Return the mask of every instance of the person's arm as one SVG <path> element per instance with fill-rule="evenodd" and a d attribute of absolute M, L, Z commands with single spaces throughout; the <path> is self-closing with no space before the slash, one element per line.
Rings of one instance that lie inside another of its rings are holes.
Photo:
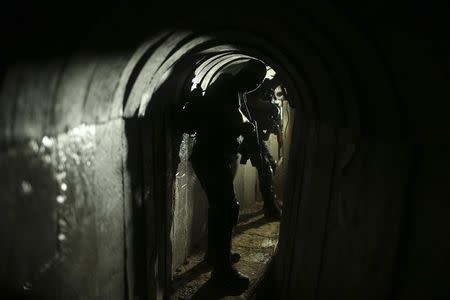
<path fill-rule="evenodd" d="M 272 105 L 270 102 L 264 101 L 259 98 L 254 98 L 249 101 L 248 100 L 248 105 L 251 110 L 258 110 L 265 111 L 269 111 L 272 109 Z"/>

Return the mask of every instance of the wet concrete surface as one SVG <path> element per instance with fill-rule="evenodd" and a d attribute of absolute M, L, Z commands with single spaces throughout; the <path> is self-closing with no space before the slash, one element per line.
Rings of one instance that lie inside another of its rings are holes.
<path fill-rule="evenodd" d="M 210 300 L 219 299 L 251 299 L 258 283 L 264 273 L 267 264 L 271 258 L 275 250 L 278 240 L 279 222 L 265 218 L 260 204 L 258 202 L 254 208 L 248 211 L 240 217 L 239 223 L 235 230 L 233 238 L 233 252 L 240 252 L 241 258 L 235 265 L 238 270 L 247 275 L 250 279 L 250 286 L 244 291 L 230 291 L 210 280 L 211 268 L 203 261 L 204 253 L 204 249 L 197 249 L 189 256 L 185 264 L 176 269 L 172 286 L 172 294 L 170 298 L 174 300 L 189 299 L 206 299 Z"/>

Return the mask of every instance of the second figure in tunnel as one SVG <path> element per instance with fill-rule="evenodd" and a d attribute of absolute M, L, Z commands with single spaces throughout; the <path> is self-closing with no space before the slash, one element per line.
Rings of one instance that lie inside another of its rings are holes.
<path fill-rule="evenodd" d="M 239 259 L 239 255 L 231 252 L 232 232 L 237 223 L 239 214 L 239 203 L 236 198 L 233 185 L 234 173 L 232 165 L 236 160 L 239 151 L 245 161 L 249 158 L 260 174 L 260 185 L 268 186 L 268 189 L 260 188 L 264 198 L 276 203 L 275 195 L 272 188 L 272 168 L 270 158 L 270 154 L 264 153 L 264 143 L 260 138 L 256 122 L 252 122 L 250 111 L 246 103 L 246 94 L 258 88 L 266 76 L 266 65 L 258 60 L 251 60 L 241 65 L 241 69 L 234 74 L 224 72 L 208 87 L 204 96 L 198 90 L 194 90 L 195 100 L 185 103 L 182 112 L 183 131 L 197 134 L 189 161 L 208 199 L 208 247 L 205 259 L 213 268 L 211 278 L 221 284 L 233 289 L 246 289 L 249 284 L 249 279 L 234 268 L 232 263 Z M 278 206 L 266 204 L 265 200 L 264 208 L 267 215 L 279 217 L 281 213 Z M 268 180 L 271 184 L 263 184 L 264 180 Z M 264 172 L 271 172 L 270 175 Z"/>
<path fill-rule="evenodd" d="M 281 212 L 274 189 L 274 182 L 273 177 L 276 171 L 277 163 L 271 154 L 268 147 L 267 142 L 271 134 L 275 134 L 277 138 L 279 160 L 280 158 L 280 150 L 283 145 L 283 128 L 281 116 L 281 108 L 274 102 L 274 92 L 275 88 L 281 85 L 277 77 L 270 80 L 264 80 L 260 87 L 255 91 L 249 94 L 245 93 L 240 94 L 242 110 L 245 115 L 255 126 L 255 130 L 249 135 L 244 137 L 239 149 L 241 156 L 240 164 L 245 164 L 248 158 L 257 170 L 259 182 L 259 187 L 264 203 L 264 215 L 269 218 L 281 219 Z"/>

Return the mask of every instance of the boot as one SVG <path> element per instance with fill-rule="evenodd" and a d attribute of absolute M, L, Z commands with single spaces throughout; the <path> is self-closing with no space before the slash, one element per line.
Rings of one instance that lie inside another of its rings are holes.
<path fill-rule="evenodd" d="M 214 254 L 213 256 L 212 252 L 208 249 L 203 260 L 207 264 L 211 266 L 213 266 L 215 261 Z M 240 260 L 241 256 L 238 252 L 231 252 L 230 256 L 230 260 L 232 264 L 234 264 L 238 262 Z"/>
<path fill-rule="evenodd" d="M 217 285 L 223 286 L 230 290 L 237 291 L 243 291 L 247 289 L 250 283 L 250 281 L 248 277 L 238 271 L 234 268 L 230 266 L 229 268 L 223 269 L 217 270 L 219 269 L 214 269 L 212 273 L 211 278 Z"/>
<path fill-rule="evenodd" d="M 271 204 L 265 205 L 264 206 L 264 216 L 267 218 L 278 220 L 280 220 L 281 219 L 282 211 L 280 207 L 276 203 L 272 202 L 269 203 Z"/>
<path fill-rule="evenodd" d="M 217 241 L 217 246 L 216 259 L 214 263 L 213 271 L 211 275 L 211 279 L 217 284 L 221 286 L 224 286 L 228 289 L 235 291 L 242 291 L 248 288 L 250 281 L 248 277 L 243 274 L 239 272 L 232 266 L 230 257 L 231 247 L 232 227 L 227 228 L 224 226 L 222 226 L 221 234 L 215 237 L 215 241 Z"/>
<path fill-rule="evenodd" d="M 264 213 L 265 217 L 279 220 L 281 217 L 281 210 L 276 199 L 276 195 L 274 191 L 273 182 L 273 170 L 271 166 L 271 162 L 270 155 L 265 155 L 265 159 L 261 165 L 258 169 L 259 183 L 260 191 L 264 201 Z"/>
<path fill-rule="evenodd" d="M 214 239 L 216 234 L 218 233 L 214 233 L 214 226 L 211 226 L 215 223 L 214 222 L 211 211 L 212 210 L 208 209 L 208 227 L 207 244 L 207 248 L 206 253 L 203 260 L 205 262 L 209 265 L 212 266 L 214 265 L 216 253 L 217 251 L 215 247 L 215 241 Z M 241 256 L 239 253 L 235 252 L 231 252 L 230 256 L 230 260 L 232 264 L 236 263 L 240 260 Z"/>
<path fill-rule="evenodd" d="M 264 201 L 264 215 L 266 218 L 270 218 L 274 219 L 279 220 L 281 219 L 282 211 L 277 202 L 275 193 L 271 192 L 267 193 L 265 194 L 267 195 L 263 195 Z"/>

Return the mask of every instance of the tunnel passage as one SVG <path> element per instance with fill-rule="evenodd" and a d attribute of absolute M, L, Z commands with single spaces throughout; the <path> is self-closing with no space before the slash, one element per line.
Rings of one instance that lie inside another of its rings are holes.
<path fill-rule="evenodd" d="M 172 254 L 172 267 L 173 279 L 171 299 L 198 297 L 199 294 L 214 293 L 214 288 L 207 288 L 210 269 L 203 260 L 206 248 L 208 204 L 203 190 L 189 162 L 189 158 L 196 139 L 195 135 L 184 134 L 179 149 L 179 162 L 174 181 L 173 220 L 171 230 Z M 251 287 L 246 293 L 249 297 L 256 283 L 263 275 L 265 266 L 271 258 L 277 244 L 279 223 L 275 220 L 270 218 L 264 218 L 263 199 L 260 189 L 262 184 L 259 177 L 255 166 L 249 161 L 245 164 L 241 164 L 239 155 L 234 164 L 236 171 L 234 182 L 234 189 L 240 205 L 240 220 L 236 228 L 233 240 L 235 251 L 239 252 L 241 257 L 240 261 L 236 266 L 251 277 Z M 289 94 L 284 87 L 283 79 L 273 79 L 277 74 L 270 66 L 266 66 L 267 73 L 264 85 L 246 97 L 262 105 L 263 101 L 271 101 L 280 113 L 280 135 L 271 134 L 267 141 L 269 152 L 275 161 L 276 169 L 273 184 L 276 199 L 278 203 L 282 202 L 288 156 L 294 112 L 288 104 Z M 207 94 L 209 85 L 214 85 L 214 81 L 222 74 L 234 74 L 251 59 L 256 59 L 249 56 L 233 53 L 219 53 L 211 57 L 202 59 L 196 64 L 196 68 L 192 75 L 192 81 L 188 80 L 186 90 L 192 92 L 185 95 L 184 101 L 189 101 L 194 89 L 203 87 L 203 94 Z M 211 152 L 220 151 L 215 145 L 211 145 Z M 269 122 L 271 111 L 264 111 Z M 262 121 L 258 126 L 269 126 Z M 216 105 L 211 98 L 211 105 Z M 260 137 L 262 143 L 263 133 Z"/>
<path fill-rule="evenodd" d="M 448 132 L 446 103 L 450 94 L 448 82 L 448 55 L 436 35 L 427 36 L 406 7 L 396 8 L 385 18 L 387 10 L 381 5 L 354 3 L 351 14 L 340 4 L 329 1 L 302 2 L 295 4 L 262 4 L 250 8 L 197 11 L 198 7 L 186 9 L 160 18 L 149 18 L 149 12 L 160 12 L 149 4 L 142 10 L 120 7 L 113 16 L 95 28 L 89 39 L 80 41 L 69 34 L 57 35 L 39 42 L 39 36 L 35 38 L 34 49 L 48 50 L 55 40 L 68 41 L 71 48 L 59 55 L 27 59 L 18 56 L 2 73 L 0 124 L 2 178 L 1 183 L 1 257 L 9 259 L 0 268 L 1 283 L 11 290 L 72 299 L 96 298 L 115 299 L 140 297 L 145 294 L 151 299 L 161 299 L 167 294 L 167 243 L 156 243 L 170 234 L 164 219 L 167 201 L 162 201 L 170 189 L 165 185 L 174 174 L 148 171 L 172 169 L 168 162 L 151 159 L 153 155 L 165 155 L 172 144 L 169 136 L 154 149 L 152 143 L 164 140 L 160 127 L 152 126 L 166 122 L 167 114 L 146 115 L 146 104 L 158 94 L 169 101 L 179 98 L 170 96 L 175 89 L 157 89 L 158 84 L 175 61 L 198 44 L 190 34 L 172 36 L 158 31 L 180 23 L 182 28 L 206 28 L 235 31 L 226 35 L 226 41 L 259 50 L 261 59 L 276 58 L 292 80 L 292 91 L 299 96 L 296 109 L 302 116 L 294 125 L 290 168 L 293 176 L 284 197 L 286 213 L 281 223 L 279 249 L 273 265 L 271 286 L 279 299 L 326 299 L 332 297 L 346 299 L 409 299 L 439 294 L 448 299 L 448 239 L 441 238 L 448 235 L 448 195 Z M 20 42 L 21 53 L 29 50 L 29 36 Z M 176 82 L 163 81 L 165 87 L 177 87 Z M 398 16 L 406 16 L 406 22 L 398 22 Z"/>
<path fill-rule="evenodd" d="M 228 45 L 216 36 L 201 36 L 185 31 L 163 31 L 145 42 L 135 51 L 102 58 L 75 54 L 64 60 L 38 65 L 19 64 L 11 67 L 8 71 L 2 92 L 2 103 L 15 112 L 17 125 L 5 126 L 2 144 L 6 150 L 9 145 L 15 150 L 5 152 L 3 163 L 14 158 L 32 163 L 43 160 L 50 169 L 48 179 L 55 188 L 55 195 L 42 196 L 49 204 L 48 208 L 30 221 L 34 229 L 26 233 L 25 228 L 17 228 L 21 235 L 34 235 L 40 226 L 50 226 L 58 243 L 54 246 L 51 232 L 43 230 L 38 234 L 48 238 L 39 257 L 31 255 L 36 249 L 24 248 L 28 245 L 14 242 L 14 232 L 6 232 L 2 236 L 12 248 L 4 248 L 4 256 L 22 252 L 36 264 L 31 268 L 22 267 L 18 258 L 5 268 L 3 275 L 19 272 L 5 281 L 7 287 L 16 293 L 47 297 L 58 295 L 69 298 L 126 295 L 131 298 L 148 293 L 165 293 L 172 277 L 171 234 L 173 215 L 173 182 L 178 164 L 180 137 L 173 133 L 172 108 L 180 101 L 191 75 L 197 75 L 207 85 L 224 65 L 250 58 L 246 48 Z M 44 191 L 48 188 L 34 179 L 44 169 L 38 168 L 25 174 L 8 169 L 33 199 L 33 191 Z M 30 211 L 25 202 L 2 202 L 5 212 L 19 210 Z M 3 219 L 4 229 L 17 222 L 21 216 Z M 35 70 L 40 70 L 40 94 L 36 94 Z M 48 289 L 57 276 L 62 278 L 56 289 Z M 11 93 L 15 89 L 20 90 L 19 101 L 15 103 Z M 6 181 L 1 191 L 7 191 L 15 185 Z M 45 98 L 47 103 L 39 104 L 32 95 Z M 28 73 L 28 78 L 18 81 L 15 76 Z M 92 277 L 82 276 L 79 270 L 90 273 Z M 198 62 L 207 62 L 198 68 L 199 72 L 195 74 Z"/>
<path fill-rule="evenodd" d="M 232 73 L 248 60 L 253 58 L 247 54 L 239 53 L 247 51 L 236 46 L 222 45 L 206 45 L 206 49 L 197 50 L 187 54 L 180 50 L 185 55 L 177 61 L 167 58 L 173 65 L 166 71 L 168 75 L 163 75 L 160 82 L 156 83 L 155 94 L 150 96 L 144 88 L 144 97 L 152 97 L 145 114 L 153 121 L 143 133 L 151 126 L 157 127 L 157 132 L 164 132 L 163 136 L 169 137 L 170 141 L 156 141 L 150 144 L 166 144 L 166 148 L 159 153 L 168 153 L 167 158 L 154 156 L 153 161 L 167 159 L 167 169 L 159 172 L 168 174 L 164 181 L 154 185 L 158 187 L 164 183 L 167 187 L 165 198 L 166 202 L 164 209 L 167 219 L 167 232 L 165 253 L 167 253 L 166 269 L 169 274 L 167 280 L 171 282 L 172 274 L 185 262 L 193 246 L 204 240 L 206 216 L 206 205 L 203 193 L 199 185 L 195 181 L 195 177 L 188 161 L 189 149 L 194 141 L 187 135 L 181 135 L 171 119 L 174 113 L 173 109 L 186 101 L 192 87 L 198 84 L 205 90 L 225 70 Z M 251 201 L 260 196 L 255 190 L 257 186 L 255 172 L 249 164 L 245 168 L 240 168 L 235 181 L 239 199 L 244 210 L 252 211 Z M 289 116 L 283 120 L 287 122 L 285 128 L 286 146 L 281 149 L 285 153 L 284 157 L 287 161 L 287 157 L 292 124 L 294 119 L 294 112 L 290 110 L 289 105 L 286 100 L 282 108 Z M 279 167 L 276 179 L 277 192 L 282 196 L 287 162 Z M 166 115 L 164 123 L 155 123 L 155 115 L 162 113 Z M 276 149 L 276 143 L 272 138 L 272 150 Z M 146 65 L 140 73 L 145 74 Z M 292 102 L 296 94 L 292 93 Z M 140 81 L 138 77 L 136 84 Z M 202 39 L 197 38 L 193 41 Z"/>

